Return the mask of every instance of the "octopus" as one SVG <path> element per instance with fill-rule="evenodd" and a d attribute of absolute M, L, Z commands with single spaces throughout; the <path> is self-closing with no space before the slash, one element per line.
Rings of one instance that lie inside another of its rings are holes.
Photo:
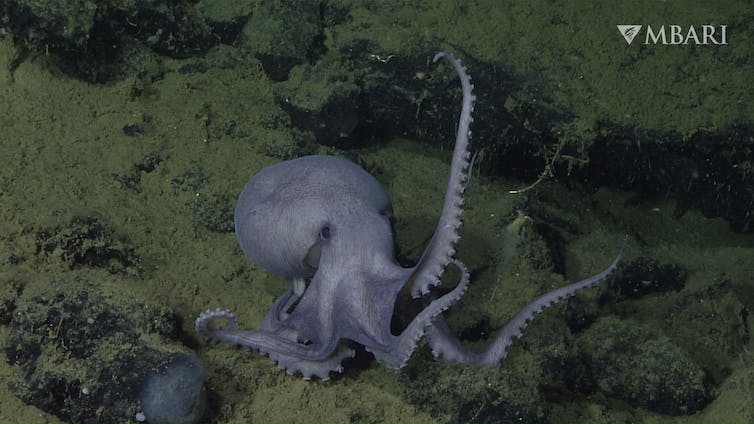
<path fill-rule="evenodd" d="M 474 101 L 471 79 L 459 60 L 447 52 L 438 52 L 432 60 L 447 59 L 458 75 L 462 88 L 462 105 L 441 213 L 432 237 L 417 263 L 411 268 L 403 268 L 395 259 L 392 227 L 393 213 L 390 199 L 377 180 L 356 164 L 345 159 L 323 155 L 307 156 L 271 165 L 261 170 L 249 180 L 239 197 L 234 216 L 235 232 L 242 251 L 255 263 L 273 273 L 291 279 L 290 289 L 276 299 L 256 331 L 238 329 L 235 315 L 228 310 L 210 309 L 200 314 L 195 322 L 196 333 L 210 340 L 235 344 L 267 355 L 279 367 L 291 374 L 300 373 L 304 379 L 329 379 L 331 372 L 343 372 L 342 361 L 354 356 L 354 343 L 361 345 L 379 361 L 391 368 L 403 368 L 423 336 L 436 359 L 496 367 L 506 356 L 507 349 L 515 338 L 521 337 L 525 328 L 537 313 L 585 288 L 593 286 L 607 277 L 618 266 L 620 254 L 603 272 L 549 292 L 528 303 L 493 336 L 488 347 L 481 353 L 471 352 L 450 329 L 442 313 L 459 300 L 469 285 L 469 270 L 456 256 L 455 247 L 460 238 L 461 219 L 470 163 L 469 141 Z M 417 299 L 421 306 L 400 332 L 394 334 L 391 324 L 398 303 L 407 298 Z M 435 293 L 445 270 L 450 264 L 459 270 L 460 280 L 454 288 L 441 296 Z"/>

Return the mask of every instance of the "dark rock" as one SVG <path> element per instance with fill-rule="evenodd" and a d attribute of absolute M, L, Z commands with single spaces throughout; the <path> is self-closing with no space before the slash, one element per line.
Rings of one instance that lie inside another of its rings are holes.
<path fill-rule="evenodd" d="M 77 422 L 125 422 L 134 418 L 141 409 L 139 396 L 148 378 L 157 370 L 162 370 L 191 353 L 177 341 L 179 327 L 176 316 L 171 310 L 156 304 L 146 305 L 126 295 L 114 297 L 111 291 L 105 292 L 100 284 L 71 273 L 27 285 L 17 300 L 4 348 L 7 360 L 16 370 L 10 382 L 11 391 L 22 400 L 66 421 Z"/>
<path fill-rule="evenodd" d="M 347 64 L 357 85 L 361 88 L 359 122 L 354 138 L 362 140 L 395 136 L 408 136 L 428 141 L 434 145 L 453 146 L 461 94 L 457 76 L 450 66 L 443 61 L 435 65 L 430 61 L 443 42 L 436 33 L 428 32 L 408 16 L 424 16 L 427 11 L 409 4 L 397 5 L 382 4 L 342 6 L 328 3 L 323 9 L 323 20 L 327 33 L 333 40 L 331 50 L 338 52 L 340 64 Z M 542 140 L 542 133 L 550 130 L 552 121 L 563 113 L 556 107 L 548 107 L 547 96 L 540 92 L 534 93 L 531 87 L 520 88 L 538 99 L 536 106 L 520 102 L 517 108 L 502 106 L 516 87 L 522 85 L 522 79 L 505 60 L 478 61 L 459 45 L 451 50 L 470 71 L 473 84 L 484 89 L 475 91 L 476 101 L 472 131 L 476 149 L 484 151 L 486 160 L 479 163 L 487 171 L 504 172 L 520 177 L 536 178 L 545 165 L 532 142 L 542 145 L 551 139 Z M 512 155 L 515 159 L 498 160 L 503 154 Z M 505 142 L 498 142 L 502 136 Z"/>
<path fill-rule="evenodd" d="M 319 64 L 312 66 L 306 65 L 294 68 L 289 78 L 286 82 L 278 84 L 275 88 L 275 96 L 280 107 L 290 115 L 292 125 L 304 131 L 311 131 L 320 144 L 331 145 L 341 139 L 349 137 L 358 124 L 358 107 L 360 90 L 349 75 L 338 70 L 330 68 L 324 64 Z"/>
<path fill-rule="evenodd" d="M 436 53 L 436 45 L 424 46 L 406 55 L 399 54 L 382 56 L 371 53 L 382 51 L 379 47 L 358 44 L 343 47 L 341 61 L 349 63 L 351 78 L 359 89 L 358 104 L 359 120 L 351 135 L 351 144 L 358 142 L 364 143 L 397 136 L 409 136 L 425 140 L 431 140 L 432 144 L 449 147 L 453 145 L 461 96 L 457 75 L 444 64 L 428 64 L 428 60 Z M 504 124 L 507 132 L 509 124 L 517 122 L 512 118 L 500 117 L 507 112 L 482 104 L 488 101 L 482 97 L 478 97 L 472 130 L 476 142 L 484 142 L 484 137 L 489 132 L 500 129 L 499 124 Z M 474 68 L 474 82 L 481 84 L 477 78 L 478 68 Z M 490 110 L 495 110 L 497 117 L 487 116 Z M 490 88 L 489 95 L 493 95 L 495 88 Z M 465 57 L 461 60 L 468 66 L 468 61 Z M 487 130 L 493 125 L 495 130 Z M 517 137 L 509 146 L 515 144 Z"/>
<path fill-rule="evenodd" d="M 654 412 L 672 415 L 688 415 L 698 412 L 713 398 L 705 385 L 706 373 L 693 360 L 689 355 L 670 340 L 633 321 L 609 317 L 597 322 L 580 336 L 579 343 L 583 356 L 587 361 L 595 386 L 606 395 L 620 399 L 636 407 L 644 408 Z M 588 388 L 591 384 L 583 384 Z"/>
<path fill-rule="evenodd" d="M 286 0 L 282 1 L 261 2 L 255 10 L 243 29 L 241 45 L 255 52 L 255 56 L 260 60 L 265 71 L 272 81 L 285 81 L 288 77 L 288 73 L 293 66 L 314 61 L 322 49 L 322 39 L 319 19 L 319 10 L 316 2 L 302 2 L 295 0 Z"/>
<path fill-rule="evenodd" d="M 108 10 L 111 26 L 117 25 L 111 20 L 120 16 L 129 19 L 122 28 L 134 37 L 158 53 L 177 58 L 184 58 L 203 53 L 217 42 L 206 22 L 196 13 L 192 4 L 185 1 L 160 2 L 149 0 L 143 0 L 124 7 L 112 7 Z"/>
<path fill-rule="evenodd" d="M 238 40 L 244 25 L 251 14 L 252 4 L 248 2 L 229 2 L 226 0 L 200 0 L 196 6 L 212 30 L 213 34 L 219 37 L 221 43 L 230 45 L 235 44 Z"/>
<path fill-rule="evenodd" d="M 723 279 L 703 290 L 681 296 L 668 303 L 659 319 L 667 327 L 667 333 L 679 346 L 684 347 L 691 357 L 705 369 L 715 384 L 721 384 L 735 366 L 745 349 L 750 337 L 748 323 L 749 311 L 745 305 L 741 303 L 729 280 Z"/>
<path fill-rule="evenodd" d="M 652 293 L 658 293 L 681 290 L 685 285 L 687 273 L 675 264 L 661 264 L 653 258 L 639 257 L 622 264 L 618 272 L 610 278 L 608 288 L 617 299 L 637 299 Z"/>
<path fill-rule="evenodd" d="M 491 368 L 444 362 L 433 362 L 425 352 L 416 352 L 406 367 L 402 369 L 399 378 L 406 397 L 419 408 L 425 409 L 442 422 L 509 423 L 520 422 L 533 423 L 546 422 L 546 414 L 542 406 L 542 399 L 537 391 L 536 382 L 503 367 Z"/>
<path fill-rule="evenodd" d="M 103 82 L 113 78 L 117 71 L 116 63 L 121 51 L 117 36 L 118 31 L 114 31 L 105 23 L 99 20 L 98 8 L 95 2 L 83 0 L 68 2 L 38 2 L 23 0 L 8 0 L 6 11 L 14 40 L 19 44 L 34 51 L 41 51 L 49 55 L 62 71 L 81 79 L 92 82 Z"/>
<path fill-rule="evenodd" d="M 649 196 L 673 194 L 678 203 L 675 213 L 680 217 L 690 206 L 698 207 L 706 217 L 722 217 L 728 220 L 734 230 L 744 232 L 754 231 L 754 214 L 750 214 L 754 207 L 754 175 L 751 171 L 751 158 L 754 151 L 754 123 L 719 130 L 715 132 L 701 131 L 685 137 L 677 133 L 645 130 L 634 128 L 608 127 L 599 131 L 610 135 L 597 139 L 589 153 L 591 157 L 589 165 L 577 171 L 577 175 L 588 178 L 598 184 L 615 184 L 623 190 L 638 190 Z"/>
<path fill-rule="evenodd" d="M 129 45 L 135 42 L 144 44 L 157 53 L 175 57 L 186 57 L 204 52 L 217 41 L 207 24 L 198 16 L 189 2 L 182 1 L 162 2 L 150 0 L 105 2 L 82 0 L 67 2 L 40 2 L 25 0 L 8 0 L 5 10 L 11 31 L 16 42 L 35 50 L 50 54 L 64 72 L 90 82 L 105 82 L 117 76 L 122 62 L 129 59 L 123 56 Z"/>
<path fill-rule="evenodd" d="M 13 34 L 14 38 L 31 46 L 74 49 L 85 46 L 88 42 L 97 18 L 97 6 L 94 2 L 83 0 L 68 2 L 40 2 L 21 0 L 8 0 L 5 4 L 5 12 L 8 18 L 9 27 Z"/>

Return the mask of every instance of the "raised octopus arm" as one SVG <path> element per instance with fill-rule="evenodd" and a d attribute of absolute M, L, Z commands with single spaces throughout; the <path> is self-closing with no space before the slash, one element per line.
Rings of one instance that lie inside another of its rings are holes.
<path fill-rule="evenodd" d="M 438 284 L 445 268 L 454 256 L 455 252 L 454 247 L 460 236 L 458 232 L 461 225 L 461 215 L 463 211 L 463 194 L 468 176 L 469 159 L 470 155 L 468 148 L 470 133 L 469 127 L 472 120 L 471 115 L 475 98 L 472 92 L 473 87 L 469 76 L 458 59 L 448 52 L 438 52 L 433 59 L 434 63 L 441 58 L 447 59 L 454 67 L 461 81 L 463 95 L 462 108 L 459 120 L 455 145 L 448 178 L 442 211 L 437 225 L 430 242 L 415 267 L 414 272 L 407 282 L 410 286 L 412 296 L 416 298 L 429 292 L 430 287 Z"/>

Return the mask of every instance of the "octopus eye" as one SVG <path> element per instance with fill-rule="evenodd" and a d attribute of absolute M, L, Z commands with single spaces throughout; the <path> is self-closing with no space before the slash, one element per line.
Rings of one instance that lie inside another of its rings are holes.
<path fill-rule="evenodd" d="M 327 240 L 330 238 L 331 234 L 331 232 L 329 226 L 324 226 L 326 227 L 323 227 L 320 233 L 321 238 Z"/>

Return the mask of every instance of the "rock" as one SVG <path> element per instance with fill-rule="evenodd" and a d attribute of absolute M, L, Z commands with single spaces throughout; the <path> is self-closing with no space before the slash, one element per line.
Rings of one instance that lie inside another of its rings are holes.
<path fill-rule="evenodd" d="M 609 317 L 597 322 L 583 333 L 579 339 L 579 347 L 595 380 L 595 386 L 606 395 L 620 399 L 636 407 L 644 408 L 654 412 L 672 415 L 690 415 L 702 409 L 712 398 L 705 384 L 706 374 L 692 359 L 689 355 L 670 340 L 633 321 Z"/>
<path fill-rule="evenodd" d="M 122 289 L 117 297 L 118 286 L 112 284 L 105 290 L 100 282 L 90 280 L 75 270 L 58 276 L 27 283 L 13 303 L 15 307 L 4 346 L 6 358 L 15 370 L 9 385 L 13 393 L 22 400 L 66 421 L 77 422 L 124 422 L 134 419 L 136 412 L 142 412 L 144 388 L 170 384 L 170 380 L 160 379 L 165 373 L 182 376 L 182 407 L 173 411 L 172 417 L 179 417 L 177 411 L 186 411 L 190 392 L 195 396 L 201 389 L 201 365 L 192 357 L 193 353 L 179 343 L 177 317 L 170 309 L 153 303 L 147 304 L 135 300 Z M 201 402 L 197 402 L 194 416 L 201 415 Z"/>
<path fill-rule="evenodd" d="M 177 355 L 162 369 L 156 371 L 147 376 L 145 383 L 139 395 L 139 399 L 143 409 L 141 413 L 147 422 L 156 423 L 194 423 L 200 419 L 204 408 L 204 393 L 203 389 L 204 369 L 202 362 L 194 353 Z"/>
<path fill-rule="evenodd" d="M 649 294 L 681 290 L 685 285 L 687 273 L 674 264 L 660 264 L 656 259 L 645 257 L 639 257 L 622 264 L 619 272 L 609 280 L 608 289 L 614 293 L 617 299 L 637 299 Z"/>
<path fill-rule="evenodd" d="M 288 77 L 288 73 L 295 64 L 302 64 L 314 59 L 321 44 L 318 8 L 316 2 L 302 2 L 295 0 L 279 0 L 271 2 L 261 2 L 253 12 L 252 16 L 244 27 L 241 37 L 241 44 L 254 52 L 255 56 L 261 61 L 264 69 L 272 81 L 285 81 Z"/>
<path fill-rule="evenodd" d="M 230 2 L 226 0 L 201 0 L 195 5 L 212 29 L 213 34 L 217 35 L 222 43 L 227 44 L 232 44 L 236 42 L 240 35 L 244 25 L 251 13 L 252 4 L 248 2 Z"/>
<path fill-rule="evenodd" d="M 443 362 L 433 362 L 425 352 L 417 352 L 400 374 L 399 380 L 409 401 L 421 408 L 426 409 L 441 422 L 510 423 L 517 422 L 535 423 L 546 422 L 546 415 L 542 406 L 543 402 L 537 390 L 536 369 L 527 368 L 524 374 L 511 370 L 506 367 L 489 368 L 472 365 Z"/>
<path fill-rule="evenodd" d="M 348 74 L 325 64 L 319 63 L 313 66 L 296 66 L 290 73 L 289 79 L 275 87 L 275 96 L 279 106 L 289 114 L 293 125 L 303 131 L 311 131 L 320 144 L 331 145 L 341 139 L 349 137 L 359 123 L 359 96 L 361 91 Z"/>
<path fill-rule="evenodd" d="M 657 318 L 667 329 L 667 333 L 677 345 L 683 347 L 695 361 L 702 365 L 708 373 L 711 380 L 716 384 L 720 384 L 727 377 L 740 359 L 740 355 L 745 352 L 746 346 L 749 341 L 749 310 L 739 299 L 739 295 L 735 293 L 730 280 L 723 279 L 712 284 L 705 289 L 678 297 L 668 304 Z"/>
<path fill-rule="evenodd" d="M 26 0 L 8 0 L 4 11 L 7 16 L 14 39 L 28 47 L 50 54 L 64 72 L 90 82 L 105 82 L 118 75 L 122 61 L 128 60 L 123 53 L 130 44 L 141 44 L 160 54 L 181 58 L 203 53 L 217 42 L 209 26 L 195 11 L 193 5 L 188 1 L 159 2 L 148 0 L 101 2 L 82 0 L 66 2 L 41 2 Z"/>

